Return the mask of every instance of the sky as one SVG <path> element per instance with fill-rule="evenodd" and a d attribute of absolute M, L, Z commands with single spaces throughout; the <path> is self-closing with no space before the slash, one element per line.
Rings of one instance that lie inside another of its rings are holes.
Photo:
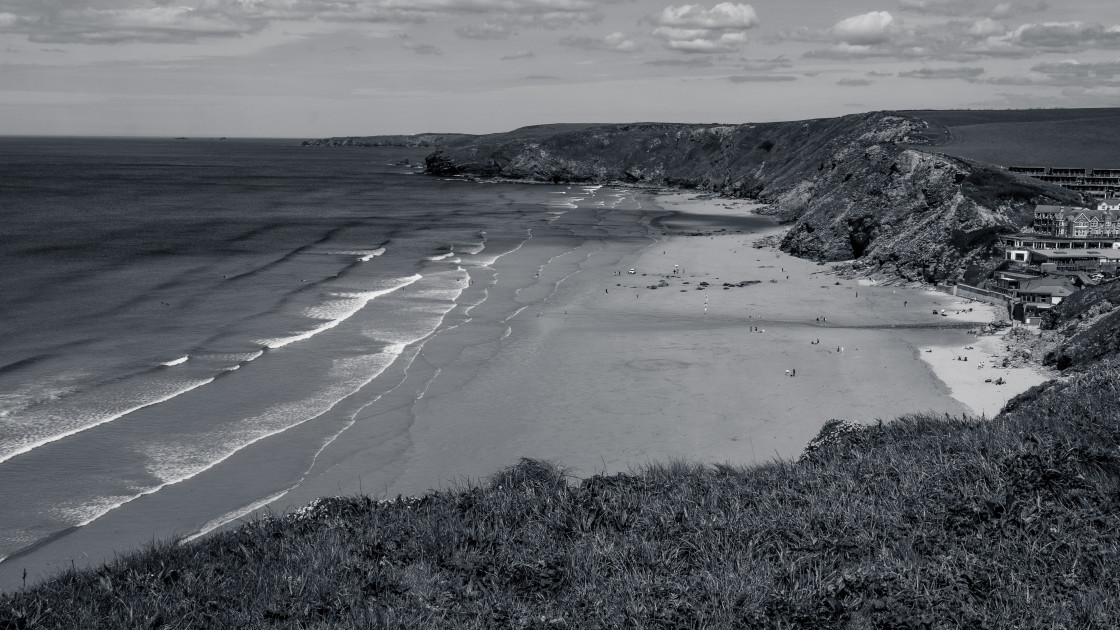
<path fill-rule="evenodd" d="M 815 118 L 886 109 L 1015 108 L 1120 106 L 1120 2 L 1113 0 L 773 0 L 676 4 L 671 0 L 0 0 L 0 135 L 110 135 L 298 138 L 432 132 L 490 133 L 550 122 L 639 122 L 744 123 Z"/>

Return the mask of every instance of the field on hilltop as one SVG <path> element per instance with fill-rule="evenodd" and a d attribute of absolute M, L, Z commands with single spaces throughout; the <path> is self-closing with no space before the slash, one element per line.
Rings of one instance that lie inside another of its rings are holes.
<path fill-rule="evenodd" d="M 1090 109 L 1001 110 L 925 110 L 898 112 L 926 120 L 932 127 L 923 135 L 933 143 L 933 151 L 1003 166 L 1020 165 L 1055 166 L 1082 168 L 1120 168 L 1120 108 L 1096 108 Z"/>

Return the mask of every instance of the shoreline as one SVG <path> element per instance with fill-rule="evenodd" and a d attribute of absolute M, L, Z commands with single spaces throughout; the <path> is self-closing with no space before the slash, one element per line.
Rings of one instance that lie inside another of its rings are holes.
<path fill-rule="evenodd" d="M 784 231 L 773 218 L 752 212 L 762 204 L 719 198 L 695 199 L 691 194 L 574 186 L 568 196 L 582 198 L 575 209 L 555 214 L 547 201 L 540 202 L 547 226 L 485 267 L 470 268 L 472 298 L 447 314 L 447 325 L 404 353 L 379 379 L 385 389 L 360 409 L 343 405 L 352 416 L 333 441 L 320 447 L 303 478 L 221 514 L 189 515 L 192 497 L 240 476 L 262 477 L 252 461 L 288 452 L 312 438 L 311 424 L 267 439 L 189 483 L 169 487 L 65 535 L 59 544 L 19 553 L 34 564 L 63 567 L 57 556 L 95 561 L 98 548 L 135 513 L 159 514 L 151 536 L 195 538 L 200 529 L 219 532 L 255 515 L 296 509 L 319 497 L 363 493 L 380 498 L 420 494 L 464 481 L 477 482 L 524 457 L 558 461 L 579 476 L 626 471 L 653 461 L 681 460 L 744 465 L 797 457 L 826 421 L 837 416 L 864 424 L 928 410 L 960 416 L 977 408 L 950 376 L 955 366 L 930 363 L 921 348 L 964 346 L 970 339 L 964 328 L 989 322 L 990 313 L 931 319 L 931 309 L 951 308 L 960 298 L 902 287 L 874 286 L 838 277 L 830 268 L 753 243 Z M 986 392 L 1011 393 L 1013 385 Z"/>

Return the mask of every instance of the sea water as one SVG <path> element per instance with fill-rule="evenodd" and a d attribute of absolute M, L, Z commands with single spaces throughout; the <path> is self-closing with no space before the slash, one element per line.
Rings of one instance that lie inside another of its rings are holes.
<path fill-rule="evenodd" d="M 525 304 L 498 299 L 492 265 L 530 240 L 551 243 L 558 253 L 612 233 L 639 238 L 650 221 L 638 213 L 608 214 L 640 207 L 627 194 L 595 187 L 489 186 L 427 176 L 419 171 L 425 149 L 301 147 L 293 140 L 187 140 L 0 137 L 0 559 L 17 557 L 135 502 L 221 468 L 231 457 L 244 459 L 228 492 L 210 491 L 180 502 L 166 527 L 188 535 L 275 498 L 297 481 L 323 446 L 344 436 L 357 411 L 395 386 L 389 380 L 434 334 L 467 321 L 482 303 L 496 320 L 509 321 Z"/>

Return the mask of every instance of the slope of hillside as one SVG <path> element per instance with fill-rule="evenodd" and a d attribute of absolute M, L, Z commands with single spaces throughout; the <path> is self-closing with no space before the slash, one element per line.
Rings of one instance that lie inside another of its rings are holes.
<path fill-rule="evenodd" d="M 857 259 L 854 267 L 862 274 L 905 280 L 979 279 L 993 268 L 992 248 L 999 233 L 1015 231 L 1028 223 L 1035 203 L 1081 203 L 1077 194 L 977 162 L 931 153 L 917 147 L 930 127 L 925 121 L 885 111 L 829 119 L 745 125 L 693 125 L 648 123 L 624 125 L 537 126 L 508 133 L 453 139 L 427 158 L 427 171 L 432 174 L 549 182 L 587 182 L 679 187 L 738 197 L 750 197 L 774 204 L 771 211 L 794 225 L 781 247 L 799 256 L 826 261 Z"/>
<path fill-rule="evenodd" d="M 1103 359 L 1120 354 L 1120 298 L 1120 282 L 1113 282 L 1088 288 L 1073 294 L 1046 314 L 1037 340 L 1032 340 L 1035 356 L 1045 364 L 1052 365 L 1062 370 L 1082 371 L 1091 367 Z"/>

